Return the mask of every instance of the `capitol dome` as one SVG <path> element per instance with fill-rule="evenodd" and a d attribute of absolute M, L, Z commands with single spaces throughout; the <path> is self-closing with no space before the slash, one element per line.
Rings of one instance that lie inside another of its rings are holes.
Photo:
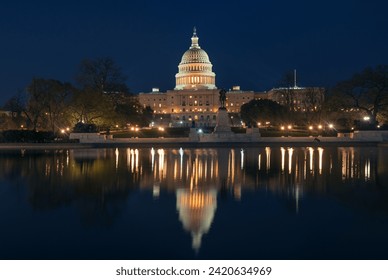
<path fill-rule="evenodd" d="M 180 63 L 178 67 L 179 71 L 175 76 L 176 78 L 176 90 L 189 89 L 216 89 L 215 82 L 215 74 L 212 70 L 212 65 L 210 61 L 207 53 L 199 46 L 198 42 L 199 38 L 198 39 L 195 28 L 191 39 L 192 43 L 189 49 L 183 55 Z"/>

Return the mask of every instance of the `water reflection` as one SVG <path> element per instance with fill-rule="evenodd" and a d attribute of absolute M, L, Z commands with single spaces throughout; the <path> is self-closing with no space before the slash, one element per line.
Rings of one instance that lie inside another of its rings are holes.
<path fill-rule="evenodd" d="M 387 195 L 379 193 L 378 189 L 386 180 L 386 157 L 378 156 L 378 148 L 360 147 L 338 148 L 286 147 L 274 147 L 240 149 L 227 148 L 213 149 L 131 149 L 96 149 L 47 151 L 35 152 L 25 151 L 15 154 L 4 154 L 0 156 L 1 179 L 13 182 L 23 179 L 28 189 L 28 199 L 33 208 L 43 210 L 74 204 L 78 210 L 85 225 L 90 226 L 102 225 L 107 226 L 112 225 L 128 203 L 127 198 L 136 190 L 143 190 L 152 194 L 153 199 L 161 199 L 163 193 L 167 193 L 176 197 L 177 216 L 185 231 L 190 232 L 192 239 L 192 249 L 199 251 L 204 237 L 210 230 L 217 211 L 217 200 L 231 199 L 235 201 L 243 200 L 250 192 L 257 191 L 269 192 L 277 196 L 284 203 L 291 213 L 300 213 L 303 209 L 303 199 L 306 195 L 318 193 L 336 197 L 351 207 L 368 207 L 388 212 Z M 359 204 L 354 199 L 349 201 L 343 193 L 355 191 L 354 182 L 359 187 L 372 187 L 376 189 L 368 203 Z"/>
<path fill-rule="evenodd" d="M 197 252 L 199 251 L 201 244 L 202 236 L 209 231 L 214 217 L 217 206 L 217 191 L 213 189 L 204 190 L 194 189 L 176 189 L 177 203 L 177 208 L 179 215 L 179 219 L 182 223 L 185 230 L 190 232 L 192 237 L 192 248 Z"/>

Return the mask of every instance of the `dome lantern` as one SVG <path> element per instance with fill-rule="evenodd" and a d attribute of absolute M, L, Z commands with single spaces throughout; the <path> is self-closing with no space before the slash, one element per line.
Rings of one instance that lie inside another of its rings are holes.
<path fill-rule="evenodd" d="M 194 27 L 193 31 L 193 35 L 191 39 L 192 43 L 191 47 L 190 48 L 190 49 L 195 48 L 199 48 L 200 50 L 200 47 L 198 43 L 199 38 L 197 36 L 196 31 L 196 27 Z"/>

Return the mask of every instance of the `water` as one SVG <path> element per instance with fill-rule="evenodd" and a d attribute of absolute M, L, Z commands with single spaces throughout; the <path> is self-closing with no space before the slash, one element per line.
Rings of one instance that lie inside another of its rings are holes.
<path fill-rule="evenodd" d="M 306 147 L 271 147 L 240 149 L 177 149 L 104 149 L 0 152 L 0 259 L 388 259 L 388 149 L 373 147 L 310 148 Z"/>

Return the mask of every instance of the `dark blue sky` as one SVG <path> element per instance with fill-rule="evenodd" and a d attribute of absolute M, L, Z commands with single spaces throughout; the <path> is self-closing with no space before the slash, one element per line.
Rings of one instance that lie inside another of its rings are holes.
<path fill-rule="evenodd" d="M 33 77 L 51 78 L 73 82 L 77 67 L 83 58 L 112 57 L 128 77 L 127 84 L 133 92 L 148 91 L 153 87 L 160 87 L 162 91 L 175 87 L 175 75 L 182 55 L 189 47 L 193 26 L 197 27 L 200 45 L 209 55 L 216 77 L 217 87 L 229 88 L 233 85 L 240 85 L 242 89 L 257 90 L 267 90 L 276 85 L 286 71 L 297 68 L 299 86 L 329 86 L 369 66 L 388 63 L 388 2 L 383 0 L 305 1 L 268 0 L 244 1 L 162 1 L 158 0 L 130 1 L 16 1 L 1 4 L 0 13 L 0 78 L 0 104 L 27 86 Z"/>

